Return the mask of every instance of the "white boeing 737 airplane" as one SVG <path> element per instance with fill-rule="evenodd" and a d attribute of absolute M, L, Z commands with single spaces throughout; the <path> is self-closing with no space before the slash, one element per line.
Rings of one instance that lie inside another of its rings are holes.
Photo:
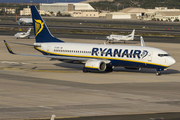
<path fill-rule="evenodd" d="M 78 62 L 84 64 L 83 72 L 94 71 L 94 70 L 98 71 L 104 71 L 108 72 L 112 71 L 114 67 L 119 66 L 131 69 L 149 68 L 157 70 L 156 74 L 158 75 L 162 74 L 159 72 L 162 71 L 175 63 L 175 60 L 166 52 L 160 49 L 150 47 L 146 47 L 144 43 L 142 36 L 141 39 L 141 46 L 137 46 L 115 45 L 97 44 L 75 43 L 66 43 L 52 36 L 47 27 L 45 23 L 41 17 L 35 6 L 31 6 L 32 17 L 33 21 L 34 31 L 35 35 L 36 43 L 32 44 L 16 43 L 19 44 L 33 46 L 34 48 L 43 54 L 44 55 L 36 55 L 28 54 L 14 53 L 9 46 L 5 40 L 4 41 L 6 46 L 8 50 L 11 54 L 29 56 L 45 57 L 61 61 L 73 63 L 77 63 Z"/>
<path fill-rule="evenodd" d="M 29 37 L 31 30 L 31 28 L 29 28 L 27 32 L 19 32 L 14 35 L 14 37 L 18 38 L 16 39 L 20 38 L 24 38 L 27 37 L 29 40 L 30 36 Z"/>
<path fill-rule="evenodd" d="M 127 41 L 134 40 L 135 29 L 134 29 L 131 34 L 127 35 L 116 35 L 110 34 L 112 35 L 105 37 L 108 39 L 106 40 L 110 42 L 108 43 L 112 42 L 117 41 L 124 41 L 124 44 L 126 40 Z"/>

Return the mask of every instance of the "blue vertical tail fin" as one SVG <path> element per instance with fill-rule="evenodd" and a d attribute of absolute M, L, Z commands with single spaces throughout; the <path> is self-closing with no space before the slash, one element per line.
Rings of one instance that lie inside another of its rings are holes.
<path fill-rule="evenodd" d="M 56 38 L 52 36 L 52 35 L 48 29 L 44 21 L 40 15 L 36 7 L 34 6 L 29 7 L 31 8 L 31 11 L 33 23 L 35 38 L 37 43 L 50 42 L 63 42 L 63 41 Z"/>

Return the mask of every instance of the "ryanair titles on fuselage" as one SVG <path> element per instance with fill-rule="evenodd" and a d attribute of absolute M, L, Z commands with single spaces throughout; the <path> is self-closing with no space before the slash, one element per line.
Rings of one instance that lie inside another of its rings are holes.
<path fill-rule="evenodd" d="M 92 52 L 91 55 L 94 56 L 98 56 L 113 57 L 120 57 L 135 58 L 139 58 L 140 60 L 141 56 L 143 58 L 147 56 L 148 52 L 149 51 L 143 50 L 143 52 L 140 50 L 126 49 L 122 50 L 124 49 L 120 49 L 104 48 L 92 48 Z"/>

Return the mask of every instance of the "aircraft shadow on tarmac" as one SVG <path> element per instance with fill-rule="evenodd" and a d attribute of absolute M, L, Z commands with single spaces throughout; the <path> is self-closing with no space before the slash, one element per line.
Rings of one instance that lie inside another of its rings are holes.
<path fill-rule="evenodd" d="M 154 73 L 157 71 L 155 69 L 151 69 L 143 68 L 140 70 L 135 70 L 127 69 L 120 67 L 115 68 L 113 71 L 116 72 L 127 72 L 140 73 Z M 162 74 L 176 74 L 180 73 L 180 71 L 172 69 L 169 69 L 165 71 L 162 71 Z"/>
<path fill-rule="evenodd" d="M 76 70 L 82 70 L 83 68 L 83 64 L 79 64 L 67 63 L 57 63 L 53 65 L 65 68 L 70 68 Z"/>
<path fill-rule="evenodd" d="M 140 70 L 136 70 L 126 69 L 122 67 L 115 67 L 113 70 L 113 72 L 128 72 L 132 73 L 130 72 L 137 73 L 154 73 L 157 71 L 154 69 L 141 68 L 143 69 L 139 71 Z M 65 68 L 69 68 L 75 70 L 82 70 L 83 68 L 83 64 L 78 64 L 64 63 L 58 63 L 53 65 Z M 162 71 L 162 74 L 176 74 L 180 73 L 180 71 L 173 69 L 169 69 L 165 71 Z M 95 73 L 104 73 L 106 72 L 101 72 L 95 71 L 97 72 L 92 72 Z"/>

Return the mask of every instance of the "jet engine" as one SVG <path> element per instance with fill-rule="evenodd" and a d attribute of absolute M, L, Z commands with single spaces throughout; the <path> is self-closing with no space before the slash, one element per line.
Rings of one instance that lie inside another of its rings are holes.
<path fill-rule="evenodd" d="M 85 64 L 85 66 L 83 70 L 85 72 L 86 72 L 93 70 L 100 71 L 103 72 L 101 71 L 106 71 L 107 65 L 109 62 L 110 61 L 100 60 L 88 60 Z"/>

